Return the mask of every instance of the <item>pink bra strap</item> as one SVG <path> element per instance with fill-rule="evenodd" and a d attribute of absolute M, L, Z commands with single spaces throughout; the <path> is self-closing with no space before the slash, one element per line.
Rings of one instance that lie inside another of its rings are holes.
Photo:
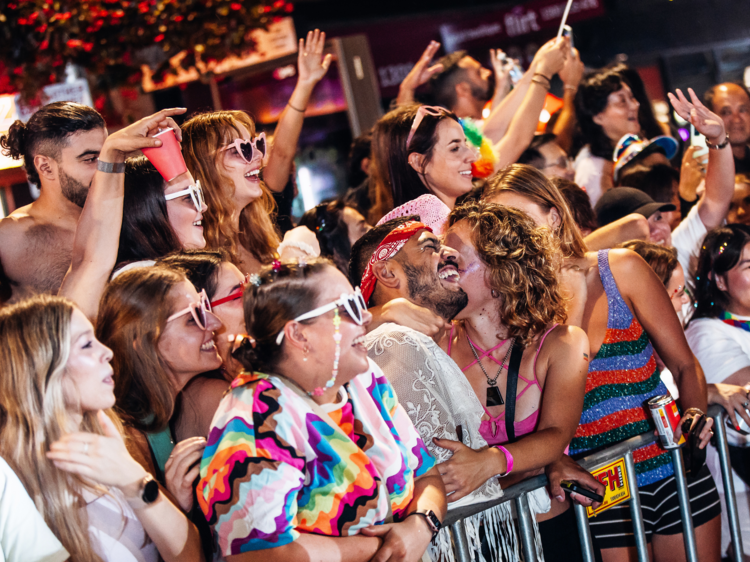
<path fill-rule="evenodd" d="M 551 328 L 544 333 L 542 337 L 535 356 L 533 369 L 534 379 L 533 383 L 542 390 L 538 382 L 536 371 L 536 365 L 539 354 L 546 338 L 548 334 L 558 326 L 556 322 Z"/>
<path fill-rule="evenodd" d="M 500 362 L 492 356 L 491 353 L 503 345 L 508 340 L 506 339 L 501 341 L 494 347 L 487 351 L 483 350 L 471 340 L 467 333 L 467 337 L 476 350 L 480 360 L 487 358 L 487 357 L 500 366 Z M 462 369 L 462 371 L 466 371 L 467 369 L 471 367 L 478 362 L 476 359 Z"/>

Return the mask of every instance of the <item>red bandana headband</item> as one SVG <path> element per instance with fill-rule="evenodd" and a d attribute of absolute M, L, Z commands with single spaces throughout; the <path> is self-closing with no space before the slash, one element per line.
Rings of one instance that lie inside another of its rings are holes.
<path fill-rule="evenodd" d="M 361 281 L 361 291 L 365 301 L 368 302 L 374 290 L 377 280 L 373 271 L 373 266 L 375 263 L 389 259 L 395 256 L 408 241 L 420 230 L 425 229 L 432 233 L 432 228 L 419 221 L 409 221 L 396 228 L 387 235 L 377 248 L 370 259 Z"/>

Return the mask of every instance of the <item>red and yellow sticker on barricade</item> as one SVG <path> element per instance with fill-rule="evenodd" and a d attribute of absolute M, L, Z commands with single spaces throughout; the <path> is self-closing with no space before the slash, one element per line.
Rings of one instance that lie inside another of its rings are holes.
<path fill-rule="evenodd" d="M 592 471 L 591 474 L 601 482 L 605 487 L 604 500 L 600 506 L 595 509 L 589 506 L 587 509 L 588 518 L 594 516 L 614 506 L 630 499 L 631 496 L 629 483 L 625 469 L 625 458 L 620 459 Z"/>

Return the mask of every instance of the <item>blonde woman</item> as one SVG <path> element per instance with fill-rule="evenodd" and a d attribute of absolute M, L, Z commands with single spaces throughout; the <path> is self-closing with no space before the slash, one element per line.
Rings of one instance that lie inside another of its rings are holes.
<path fill-rule="evenodd" d="M 187 166 L 194 178 L 202 184 L 208 209 L 202 218 L 207 248 L 227 250 L 233 261 L 245 273 L 258 272 L 263 265 L 271 263 L 277 251 L 281 254 L 280 240 L 272 219 L 276 206 L 270 191 L 281 192 L 289 179 L 306 108 L 315 85 L 323 78 L 330 64 L 331 55 L 323 56 L 325 34 L 316 30 L 307 34 L 307 39 L 299 41 L 298 82 L 287 105 L 281 113 L 274 135 L 274 147 L 270 150 L 263 133 L 257 135 L 254 120 L 244 111 L 220 111 L 196 115 L 182 125 L 183 139 L 183 152 Z M 320 254 L 314 234 L 303 229 L 285 237 L 285 244 L 299 249 L 310 256 Z"/>
<path fill-rule="evenodd" d="M 5 343 L 0 354 L 0 452 L 41 510 L 45 521 L 75 562 L 128 561 L 155 562 L 161 557 L 165 562 L 203 560 L 197 531 L 177 507 L 171 503 L 146 472 L 127 452 L 116 417 L 110 411 L 115 401 L 111 366 L 112 352 L 95 339 L 92 326 L 81 311 L 65 298 L 40 295 L 0 311 L 0 332 Z"/>

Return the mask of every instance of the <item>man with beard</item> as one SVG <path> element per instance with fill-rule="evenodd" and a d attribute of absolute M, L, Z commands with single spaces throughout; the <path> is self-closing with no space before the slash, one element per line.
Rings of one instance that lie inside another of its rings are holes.
<path fill-rule="evenodd" d="M 97 166 L 99 153 L 107 136 L 106 124 L 100 114 L 90 107 L 70 102 L 57 102 L 42 107 L 25 123 L 18 121 L 12 124 L 7 135 L 0 137 L 3 153 L 15 159 L 22 159 L 29 182 L 37 185 L 40 190 L 40 197 L 31 204 L 16 210 L 0 222 L 0 295 L 9 295 L 12 302 L 37 293 L 57 293 L 70 263 L 76 226 Z"/>
<path fill-rule="evenodd" d="M 453 111 L 459 118 L 470 117 L 478 120 L 483 118 L 482 112 L 486 103 L 493 99 L 495 93 L 497 78 L 492 70 L 485 68 L 476 59 L 467 55 L 466 51 L 458 51 L 441 58 L 436 64 L 443 68 L 429 79 L 430 89 L 436 105 L 441 105 Z"/>
<path fill-rule="evenodd" d="M 413 216 L 393 219 L 373 228 L 355 243 L 352 249 L 349 271 L 350 280 L 354 286 L 361 284 L 362 293 L 369 306 L 381 306 L 396 298 L 403 298 L 415 305 L 425 307 L 448 322 L 466 306 L 468 297 L 458 284 L 457 256 L 455 251 L 442 245 L 429 227 Z M 454 407 L 450 389 L 435 378 L 437 373 L 455 378 L 457 384 L 466 380 L 455 363 L 429 336 L 408 327 L 389 322 L 378 326 L 367 335 L 366 343 L 370 356 L 381 368 L 400 397 L 416 386 L 437 397 L 444 412 L 438 424 L 429 411 L 421 411 L 413 405 L 403 404 L 428 448 L 439 462 L 447 460 L 449 452 L 433 445 L 433 437 L 458 440 L 457 426 L 469 423 L 461 417 L 465 413 Z"/>
<path fill-rule="evenodd" d="M 394 388 L 399 399 L 430 452 L 439 464 L 449 461 L 454 452 L 435 444 L 436 439 L 442 444 L 459 441 L 471 449 L 485 449 L 487 445 L 479 430 L 483 411 L 471 400 L 475 392 L 459 367 L 441 347 L 425 334 L 395 323 L 384 323 L 368 333 L 365 340 L 369 357 L 378 364 Z M 361 284 L 362 293 L 369 306 L 381 306 L 394 299 L 403 298 L 414 304 L 428 309 L 449 322 L 467 306 L 469 296 L 459 287 L 458 256 L 454 249 L 443 246 L 428 226 L 413 216 L 393 219 L 375 227 L 356 242 L 352 249 L 349 272 L 351 285 Z M 508 525 L 511 519 L 509 504 L 504 504 L 466 519 L 464 524 L 472 528 L 469 535 L 494 537 L 490 545 L 485 539 L 482 549 L 484 558 L 493 562 L 505 559 L 503 553 L 511 553 L 507 558 L 518 559 L 517 545 L 508 539 L 512 530 Z M 494 500 L 503 493 L 497 479 L 493 477 L 472 492 L 455 502 L 454 507 Z M 447 559 L 451 541 L 450 536 L 444 528 L 427 550 L 431 560 Z"/>
<path fill-rule="evenodd" d="M 577 60 L 577 55 L 571 57 L 570 39 L 560 38 L 548 42 L 539 49 L 529 67 L 506 97 L 503 85 L 507 83 L 511 65 L 499 59 L 500 51 L 491 51 L 494 73 L 463 51 L 450 54 L 440 59 L 434 67 L 426 68 L 435 49 L 432 44 L 401 85 L 397 100 L 400 105 L 414 100 L 414 91 L 428 74 L 430 105 L 440 105 L 450 110 L 462 119 L 483 120 L 481 124 L 482 133 L 491 143 L 498 158 L 494 165 L 496 171 L 516 161 L 523 151 L 532 141 L 553 77 L 565 68 L 567 60 Z M 491 110 L 485 116 L 485 106 L 491 101 Z"/>

